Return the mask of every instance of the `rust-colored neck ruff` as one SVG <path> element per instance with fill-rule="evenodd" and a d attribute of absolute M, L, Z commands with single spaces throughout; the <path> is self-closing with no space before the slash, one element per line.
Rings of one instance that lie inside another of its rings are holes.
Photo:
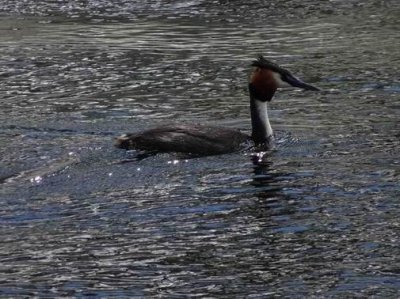
<path fill-rule="evenodd" d="M 270 101 L 278 87 L 278 85 L 276 81 L 272 71 L 268 69 L 260 68 L 257 67 L 251 75 L 250 80 L 254 94 L 255 97 L 261 101 Z"/>

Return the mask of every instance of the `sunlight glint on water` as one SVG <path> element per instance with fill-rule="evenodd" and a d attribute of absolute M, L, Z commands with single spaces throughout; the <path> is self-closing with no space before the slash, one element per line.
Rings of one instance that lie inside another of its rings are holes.
<path fill-rule="evenodd" d="M 399 74 L 398 1 L 331 2 L 313 1 L 272 1 L 268 8 L 260 2 L 252 3 L 189 1 L 99 1 L 59 3 L 48 1 L 6 1 L 1 3 L 0 40 L 0 161 L 2 245 L 1 249 L 0 294 L 6 297 L 36 296 L 165 297 L 199 296 L 224 297 L 381 297 L 397 297 L 400 284 L 398 276 L 399 182 Z M 277 141 L 276 149 L 259 158 L 250 152 L 190 159 L 176 155 L 163 154 L 135 161 L 135 153 L 117 150 L 112 146 L 114 137 L 129 131 L 137 131 L 172 122 L 200 123 L 233 127 L 250 132 L 247 85 L 250 61 L 260 52 L 324 91 L 318 93 L 282 88 L 268 107 Z"/>

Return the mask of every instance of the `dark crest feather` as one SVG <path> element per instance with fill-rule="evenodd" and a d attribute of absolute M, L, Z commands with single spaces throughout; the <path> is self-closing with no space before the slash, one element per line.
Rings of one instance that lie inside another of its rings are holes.
<path fill-rule="evenodd" d="M 259 55 L 257 60 L 254 60 L 251 65 L 254 66 L 261 68 L 269 69 L 282 75 L 290 75 L 290 72 L 287 70 L 283 68 L 282 68 L 275 63 L 266 59 L 261 55 Z"/>

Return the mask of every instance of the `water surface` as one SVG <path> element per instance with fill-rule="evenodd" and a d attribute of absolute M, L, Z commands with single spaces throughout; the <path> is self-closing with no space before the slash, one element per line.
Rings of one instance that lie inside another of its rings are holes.
<path fill-rule="evenodd" d="M 286 297 L 398 297 L 400 288 L 399 265 L 400 188 L 399 125 L 400 110 L 399 51 L 399 6 L 396 1 L 332 1 L 327 3 L 318 1 L 274 1 L 269 3 L 229 1 L 121 1 L 80 2 L 24 1 L 3 1 L 0 7 L 0 113 L 1 249 L 0 294 L 5 297 L 37 296 L 166 297 L 247 297 L 251 298 Z M 260 53 L 276 61 L 306 81 L 324 89 L 318 93 L 287 88 L 279 91 L 269 107 L 271 120 L 277 139 L 277 148 L 258 161 L 252 152 L 188 159 L 176 155 L 162 154 L 135 162 L 133 154 L 112 147 L 114 137 L 128 131 L 137 131 L 169 123 L 199 123 L 226 126 L 250 132 L 247 84 L 250 62 Z"/>

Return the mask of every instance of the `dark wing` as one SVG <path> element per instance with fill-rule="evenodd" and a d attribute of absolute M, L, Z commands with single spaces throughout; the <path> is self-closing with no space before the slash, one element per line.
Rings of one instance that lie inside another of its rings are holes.
<path fill-rule="evenodd" d="M 119 148 L 161 152 L 175 152 L 186 153 L 196 155 L 210 155 L 228 153 L 239 150 L 244 142 L 250 137 L 240 131 L 226 128 L 216 127 L 209 127 L 198 125 L 193 125 L 187 126 L 183 125 L 181 126 L 170 126 L 153 129 L 138 133 L 124 135 L 117 138 L 116 145 Z"/>

